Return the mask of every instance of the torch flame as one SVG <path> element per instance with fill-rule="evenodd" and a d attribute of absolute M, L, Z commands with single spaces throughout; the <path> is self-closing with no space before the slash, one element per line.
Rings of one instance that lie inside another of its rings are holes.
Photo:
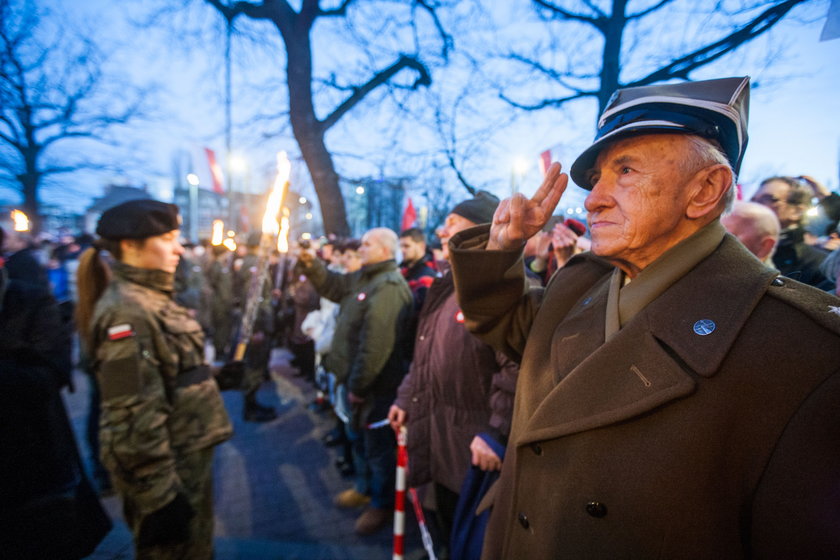
<path fill-rule="evenodd" d="M 289 217 L 285 215 L 281 217 L 281 222 L 280 229 L 277 244 L 277 249 L 280 253 L 284 254 L 288 253 L 289 249 L 288 239 L 289 233 Z"/>
<path fill-rule="evenodd" d="M 11 210 L 11 218 L 14 223 L 14 231 L 21 232 L 25 232 L 29 231 L 30 227 L 29 220 L 26 214 L 21 211 L 17 210 Z"/>
<path fill-rule="evenodd" d="M 222 244 L 224 236 L 224 224 L 222 220 L 217 219 L 213 221 L 212 230 L 212 234 L 211 243 L 214 247 Z"/>
<path fill-rule="evenodd" d="M 278 152 L 277 165 L 277 176 L 268 200 L 265 214 L 263 215 L 262 230 L 263 234 L 278 235 L 280 228 L 277 218 L 279 212 L 285 199 L 288 188 L 291 165 L 285 151 Z"/>

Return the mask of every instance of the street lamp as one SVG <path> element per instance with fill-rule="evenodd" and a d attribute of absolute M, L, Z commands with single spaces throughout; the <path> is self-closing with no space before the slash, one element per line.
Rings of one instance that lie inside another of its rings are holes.
<path fill-rule="evenodd" d="M 514 159 L 512 167 L 511 182 L 511 194 L 515 194 L 519 189 L 519 184 L 521 180 L 530 167 L 528 160 L 520 156 Z"/>
<path fill-rule="evenodd" d="M 190 238 L 194 243 L 198 238 L 198 195 L 199 177 L 194 173 L 189 173 L 186 177 L 187 181 L 190 186 L 189 192 L 190 204 Z"/>

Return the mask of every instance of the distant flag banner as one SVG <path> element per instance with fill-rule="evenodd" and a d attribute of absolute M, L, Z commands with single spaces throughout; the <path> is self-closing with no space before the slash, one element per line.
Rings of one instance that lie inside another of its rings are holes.
<path fill-rule="evenodd" d="M 552 162 L 558 160 L 559 158 L 560 145 L 558 144 L 542 152 L 541 153 L 539 159 L 540 169 L 543 175 L 546 174 Z"/>
<path fill-rule="evenodd" d="M 211 177 L 212 179 L 213 191 L 218 194 L 224 194 L 224 176 L 220 165 L 218 164 L 215 153 L 211 148 L 204 148 L 210 170 Z"/>
<path fill-rule="evenodd" d="M 250 232 L 250 220 L 248 212 L 248 208 L 244 204 L 240 206 L 239 225 L 239 232 L 246 233 Z"/>
<path fill-rule="evenodd" d="M 225 193 L 225 186 L 224 175 L 222 168 L 217 159 L 215 151 L 207 147 L 194 144 L 190 150 L 191 166 L 188 172 L 195 174 L 198 178 L 198 187 L 222 195 Z"/>
<path fill-rule="evenodd" d="M 402 217 L 401 231 L 404 231 L 410 228 L 416 224 L 417 214 L 415 209 L 411 198 L 409 196 L 407 204 Z"/>

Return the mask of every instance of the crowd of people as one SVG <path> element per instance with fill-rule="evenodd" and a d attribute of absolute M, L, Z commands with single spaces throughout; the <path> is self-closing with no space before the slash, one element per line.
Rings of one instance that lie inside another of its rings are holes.
<path fill-rule="evenodd" d="M 3 456 L 2 550 L 21 551 L 13 557 L 81 558 L 110 527 L 93 490 L 119 493 L 139 558 L 212 558 L 212 450 L 233 433 L 219 390 L 241 390 L 247 422 L 270 422 L 278 413 L 255 399 L 275 346 L 290 348 L 297 373 L 313 385 L 313 409 L 336 422 L 323 444 L 340 448 L 336 465 L 354 484 L 334 497 L 336 507 L 360 510 L 354 531 L 367 536 L 385 528 L 394 516 L 397 433 L 407 432 L 409 486 L 418 488 L 440 558 L 827 558 L 840 556 L 840 506 L 836 492 L 840 467 L 840 197 L 809 176 L 764 179 L 750 200 L 738 200 L 735 178 L 746 147 L 749 80 L 732 78 L 618 90 L 605 111 L 595 142 L 571 165 L 571 178 L 587 191 L 588 224 L 552 215 L 570 178 L 554 163 L 533 198 L 517 194 L 503 201 L 481 190 L 454 205 L 431 241 L 421 229 L 372 228 L 359 239 L 300 240 L 289 256 L 265 251 L 259 235 L 249 236 L 239 254 L 222 246 L 182 244 L 177 206 L 151 200 L 130 201 L 104 212 L 94 235 L 62 240 L 47 250 L 2 224 L 4 258 L 0 272 L 3 448 L 23 451 Z M 70 382 L 70 308 L 81 340 L 80 366 L 91 375 L 93 388 L 88 442 L 101 460 L 88 483 L 59 394 Z M 35 541 L 30 525 L 37 516 L 68 517 L 66 503 L 75 502 L 67 540 Z M 36 480 L 24 465 L 34 465 L 50 475 Z M 26 439 L 36 429 L 50 436 Z"/>

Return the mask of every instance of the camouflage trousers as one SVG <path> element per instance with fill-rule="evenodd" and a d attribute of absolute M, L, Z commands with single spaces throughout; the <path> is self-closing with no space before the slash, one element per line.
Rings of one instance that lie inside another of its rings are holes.
<path fill-rule="evenodd" d="M 213 475 L 212 471 L 214 446 L 178 458 L 176 462 L 176 471 L 182 483 L 184 492 L 195 512 L 190 524 L 190 537 L 187 542 L 173 545 L 156 546 L 140 548 L 136 546 L 139 530 L 145 516 L 138 515 L 130 496 L 123 496 L 123 506 L 125 518 L 134 536 L 136 560 L 213 560 Z"/>

